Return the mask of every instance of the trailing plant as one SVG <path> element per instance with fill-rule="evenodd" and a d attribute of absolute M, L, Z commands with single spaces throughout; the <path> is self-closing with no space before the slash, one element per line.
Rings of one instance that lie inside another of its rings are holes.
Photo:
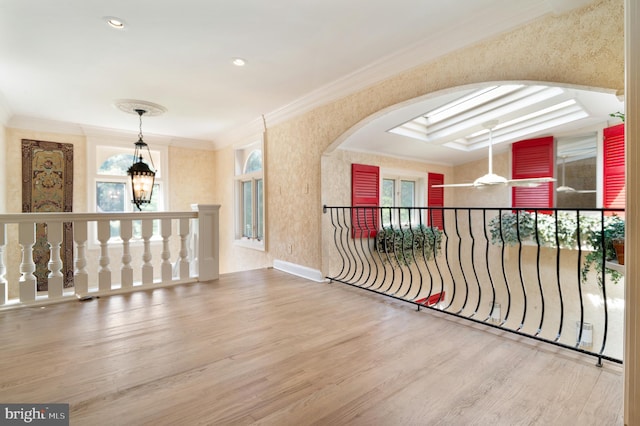
<path fill-rule="evenodd" d="M 558 212 L 557 216 L 553 214 L 537 213 L 537 234 L 536 230 L 536 214 L 524 211 L 513 212 L 509 211 L 490 219 L 489 226 L 492 244 L 499 245 L 515 245 L 528 241 L 547 247 L 556 247 L 574 249 L 578 246 L 577 232 L 578 228 L 577 215 L 566 212 Z M 581 272 L 582 283 L 586 283 L 588 273 L 592 268 L 601 274 L 603 264 L 603 252 L 605 260 L 610 260 L 616 258 L 613 243 L 616 239 L 624 239 L 625 221 L 617 215 L 604 217 L 604 232 L 599 216 L 580 216 L 580 245 L 591 250 L 585 257 Z M 606 272 L 614 283 L 618 283 L 623 274 L 606 267 Z M 604 237 L 606 250 L 603 251 L 602 243 Z"/>
<path fill-rule="evenodd" d="M 496 245 L 514 245 L 526 241 L 531 241 L 542 246 L 550 247 L 577 248 L 577 215 L 566 212 L 558 212 L 557 219 L 555 215 L 540 213 L 536 217 L 535 213 L 524 211 L 506 212 L 491 219 L 489 223 L 489 228 L 491 236 L 491 242 Z M 589 230 L 594 224 L 593 218 L 583 215 L 580 219 L 581 235 L 581 242 L 585 241 Z"/>
<path fill-rule="evenodd" d="M 612 243 L 617 240 L 624 239 L 625 235 L 625 223 L 623 219 L 616 215 L 604 217 L 604 226 L 601 226 L 600 221 L 597 222 L 597 226 L 593 227 L 587 237 L 587 243 L 594 249 L 586 257 L 581 271 L 582 275 L 582 283 L 586 282 L 588 273 L 592 267 L 600 274 L 602 273 L 603 261 L 608 260 L 612 260 L 616 258 L 615 250 Z M 613 283 L 618 283 L 622 276 L 621 272 L 608 268 L 606 270 Z"/>
<path fill-rule="evenodd" d="M 408 228 L 398 228 L 384 227 L 377 232 L 375 247 L 378 252 L 386 255 L 390 259 L 395 259 L 399 265 L 408 266 L 413 263 L 414 259 L 423 257 L 427 260 L 429 260 L 439 253 L 442 239 L 442 231 L 437 228 L 421 225 Z"/>

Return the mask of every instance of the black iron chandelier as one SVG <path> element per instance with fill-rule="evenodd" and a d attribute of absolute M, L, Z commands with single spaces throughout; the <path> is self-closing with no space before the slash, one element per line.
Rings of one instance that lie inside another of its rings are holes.
<path fill-rule="evenodd" d="M 142 115 L 146 113 L 146 110 L 140 109 L 133 110 L 139 115 L 139 131 L 138 140 L 135 144 L 134 158 L 132 166 L 128 169 L 127 173 L 130 177 L 131 181 L 133 198 L 132 203 L 141 211 L 141 205 L 150 204 L 154 185 L 156 171 L 148 145 L 143 141 L 142 128 Z M 142 159 L 145 147 L 151 167 Z"/>

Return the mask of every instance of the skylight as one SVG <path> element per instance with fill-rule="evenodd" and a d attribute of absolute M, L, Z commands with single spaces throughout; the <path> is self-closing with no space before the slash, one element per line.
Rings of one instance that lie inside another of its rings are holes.
<path fill-rule="evenodd" d="M 470 151 L 487 146 L 488 133 L 482 124 L 492 120 L 498 120 L 500 124 L 494 130 L 494 143 L 512 141 L 516 138 L 525 138 L 530 134 L 542 132 L 589 116 L 583 107 L 562 88 L 539 85 L 507 84 L 493 86 L 475 91 L 423 114 L 415 119 L 389 130 L 389 132 L 420 140 L 431 144 L 442 145 L 465 151 Z"/>

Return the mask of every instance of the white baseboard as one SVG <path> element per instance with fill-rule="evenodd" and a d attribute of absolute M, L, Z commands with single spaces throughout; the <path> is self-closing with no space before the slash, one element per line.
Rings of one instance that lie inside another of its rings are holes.
<path fill-rule="evenodd" d="M 273 267 L 278 270 L 294 275 L 317 282 L 325 282 L 327 281 L 323 276 L 320 270 L 310 268 L 305 266 L 292 263 L 280 260 L 274 260 Z"/>

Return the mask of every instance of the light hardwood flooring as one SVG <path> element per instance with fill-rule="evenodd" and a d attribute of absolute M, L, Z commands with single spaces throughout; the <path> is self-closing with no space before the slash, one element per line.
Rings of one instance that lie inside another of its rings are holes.
<path fill-rule="evenodd" d="M 270 269 L 224 275 L 217 281 L 34 308 L 0 312 L 0 402 L 69 403 L 71 425 L 194 425 L 198 424 L 341 425 L 622 425 L 623 380 L 620 366 L 605 363 L 604 368 L 596 368 L 594 359 L 431 312 L 418 312 L 410 305 L 337 283 L 316 283 Z"/>

